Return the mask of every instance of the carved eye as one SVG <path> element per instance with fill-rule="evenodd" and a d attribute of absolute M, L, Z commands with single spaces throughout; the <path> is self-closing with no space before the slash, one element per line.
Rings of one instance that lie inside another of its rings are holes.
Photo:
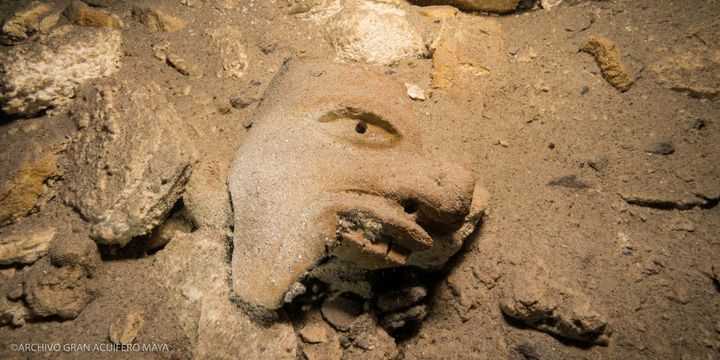
<path fill-rule="evenodd" d="M 374 146 L 389 146 L 400 140 L 402 136 L 399 132 L 390 122 L 371 112 L 356 108 L 347 107 L 341 109 L 328 112 L 319 119 L 321 123 L 325 124 L 326 130 L 334 136 L 342 138 L 361 145 Z"/>

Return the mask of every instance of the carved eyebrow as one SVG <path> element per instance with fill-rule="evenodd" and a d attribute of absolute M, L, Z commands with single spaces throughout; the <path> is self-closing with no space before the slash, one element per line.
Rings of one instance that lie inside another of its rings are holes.
<path fill-rule="evenodd" d="M 382 117 L 372 112 L 360 108 L 347 106 L 334 110 L 328 112 L 319 118 L 319 122 L 331 122 L 343 118 L 353 119 L 377 126 L 391 134 L 397 136 L 401 135 L 397 128 L 393 126 L 390 122 L 386 120 Z"/>

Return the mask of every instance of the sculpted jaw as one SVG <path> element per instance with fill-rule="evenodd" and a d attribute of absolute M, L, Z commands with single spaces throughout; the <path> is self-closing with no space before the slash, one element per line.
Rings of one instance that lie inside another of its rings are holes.
<path fill-rule="evenodd" d="M 465 237 L 472 232 L 483 211 L 487 195 L 475 182 L 473 174 L 459 166 L 440 159 L 431 158 L 423 151 L 418 129 L 403 85 L 376 73 L 357 66 L 321 63 L 292 63 L 287 65 L 272 82 L 256 112 L 254 124 L 237 153 L 228 179 L 235 213 L 234 247 L 232 259 L 233 290 L 244 303 L 264 309 L 278 309 L 302 288 L 295 284 L 322 261 L 335 257 L 369 270 L 409 265 L 430 270 L 438 269 L 460 248 Z"/>

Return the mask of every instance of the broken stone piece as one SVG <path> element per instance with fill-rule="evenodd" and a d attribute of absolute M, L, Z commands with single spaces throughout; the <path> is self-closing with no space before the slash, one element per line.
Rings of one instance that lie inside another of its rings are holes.
<path fill-rule="evenodd" d="M 448 5 L 453 6 L 465 11 L 480 11 L 498 13 L 503 14 L 511 12 L 516 10 L 520 4 L 520 0 L 413 0 L 413 2 L 419 5 Z"/>
<path fill-rule="evenodd" d="M 326 299 L 323 303 L 321 310 L 324 319 L 336 329 L 340 331 L 347 331 L 354 320 L 363 313 L 363 306 L 361 302 L 342 295 L 342 294 Z"/>
<path fill-rule="evenodd" d="M 187 23 L 185 20 L 168 14 L 163 10 L 154 6 L 136 6 L 132 12 L 133 18 L 149 28 L 156 31 L 171 32 L 176 31 L 183 28 Z"/>
<path fill-rule="evenodd" d="M 307 324 L 301 329 L 300 334 L 301 338 L 307 343 L 314 344 L 320 343 L 324 343 L 328 341 L 328 332 L 330 331 L 324 323 L 320 321 L 315 321 Z"/>
<path fill-rule="evenodd" d="M 175 53 L 168 53 L 166 56 L 166 63 L 176 70 L 181 74 L 187 76 L 192 76 L 194 77 L 203 75 L 198 66 L 187 61 L 186 59 Z"/>
<path fill-rule="evenodd" d="M 242 36 L 240 32 L 236 27 L 230 26 L 224 26 L 212 30 L 210 34 L 215 51 L 214 53 L 219 55 L 221 61 L 220 68 L 217 72 L 218 78 L 239 78 L 243 76 L 245 71 L 249 65 L 249 60 L 242 42 Z"/>
<path fill-rule="evenodd" d="M 614 43 L 607 39 L 595 36 L 590 36 L 583 45 L 580 50 L 589 54 L 594 57 L 605 79 L 614 87 L 623 92 L 627 91 L 633 85 L 635 81 L 631 76 L 622 62 L 619 51 Z"/>
<path fill-rule="evenodd" d="M 48 182 L 59 176 L 61 172 L 58 168 L 58 156 L 53 153 L 41 154 L 31 154 L 19 164 L 17 168 L 6 175 L 0 184 L 0 227 L 13 223 L 40 209 L 49 199 Z"/>
<path fill-rule="evenodd" d="M 187 140 L 183 122 L 158 86 L 153 83 L 142 85 L 128 83 L 117 86 L 98 85 L 83 92 L 76 103 L 72 112 L 81 129 L 69 150 L 71 164 L 67 173 L 63 199 L 77 209 L 91 225 L 91 237 L 100 244 L 125 246 L 134 236 L 147 234 L 165 217 L 180 197 L 190 174 L 194 156 L 192 148 Z"/>
<path fill-rule="evenodd" d="M 338 13 L 328 20 L 327 31 L 327 37 L 339 56 L 344 59 L 379 65 L 390 65 L 406 57 L 419 55 L 425 52 L 423 41 L 419 32 L 407 18 L 406 12 L 401 8 L 389 3 L 369 2 L 362 1 L 353 3 L 343 7 Z"/>
<path fill-rule="evenodd" d="M 143 317 L 138 312 L 130 312 L 123 318 L 115 322 L 110 326 L 109 333 L 109 339 L 114 344 L 118 344 L 128 345 L 133 343 L 143 327 L 144 323 Z"/>
<path fill-rule="evenodd" d="M 15 46 L 8 52 L 0 55 L 0 63 L 4 69 L 0 74 L 0 81 L 3 85 L 0 95 L 0 103 L 5 113 L 25 116 L 32 116 L 45 109 L 66 104 L 73 98 L 79 85 L 87 81 L 111 75 L 118 71 L 122 54 L 120 33 L 115 30 L 100 28 L 74 27 L 68 25 L 56 29 L 48 35 L 47 41 L 25 43 Z"/>
<path fill-rule="evenodd" d="M 59 13 L 55 12 L 50 5 L 36 2 L 32 2 L 30 5 L 18 11 L 11 17 L 4 22 L 2 26 L 2 41 L 9 44 L 26 39 L 33 34 L 46 31 L 55 26 L 59 19 Z"/>
<path fill-rule="evenodd" d="M 500 308 L 505 315 L 514 318 L 542 331 L 562 337 L 595 344 L 606 345 L 610 335 L 607 321 L 584 296 L 569 289 L 564 289 L 548 283 L 545 277 L 534 274 L 524 274 L 510 285 L 510 289 L 506 290 L 500 302 Z"/>
<path fill-rule="evenodd" d="M 366 270 L 388 268 L 408 265 L 427 270 L 438 270 L 461 248 L 464 240 L 475 228 L 487 205 L 488 193 L 475 182 L 474 174 L 452 162 L 430 156 L 425 153 L 404 85 L 375 72 L 357 66 L 318 62 L 296 63 L 291 61 L 281 70 L 268 89 L 256 111 L 253 127 L 238 149 L 228 180 L 234 208 L 235 225 L 232 270 L 234 291 L 242 301 L 265 309 L 277 309 L 284 304 L 285 295 L 295 283 L 308 276 L 321 261 L 334 257 Z M 433 237 L 422 224 L 429 224 L 443 235 Z"/>
<path fill-rule="evenodd" d="M 407 94 L 411 99 L 416 100 L 422 101 L 426 100 L 426 96 L 424 91 L 423 90 L 423 89 L 416 85 L 415 84 L 405 83 L 405 85 L 407 89 Z"/>
<path fill-rule="evenodd" d="M 345 351 L 344 356 L 348 358 L 377 359 L 392 359 L 397 357 L 398 351 L 394 340 L 382 327 L 378 326 L 376 319 L 369 314 L 363 314 L 353 322 L 348 333 L 348 340 L 350 340 L 350 347 Z"/>
<path fill-rule="evenodd" d="M 11 234 L 4 234 L 0 235 L 0 265 L 8 265 L 16 263 L 27 264 L 32 263 L 47 253 L 49 246 L 55 235 L 57 229 L 51 228 L 45 228 L 26 231 L 23 228 L 19 233 Z"/>
<path fill-rule="evenodd" d="M 100 261 L 100 255 L 96 243 L 86 236 L 77 234 L 61 235 L 52 243 L 49 249 L 49 255 L 52 264 L 58 267 L 81 267 L 88 275 L 92 275 L 95 271 Z"/>
<path fill-rule="evenodd" d="M 46 317 L 55 316 L 66 319 L 75 319 L 93 298 L 94 294 L 87 286 L 87 273 L 80 267 L 56 267 L 51 264 L 49 259 L 44 258 L 31 267 L 25 275 L 23 288 L 24 300 L 31 311 L 32 316 Z"/>
<path fill-rule="evenodd" d="M 456 16 L 458 12 L 458 9 L 452 6 L 425 6 L 418 10 L 420 14 L 434 21 L 445 20 L 450 19 Z"/>
<path fill-rule="evenodd" d="M 675 148 L 671 141 L 659 141 L 648 144 L 645 150 L 647 153 L 659 155 L 669 155 L 675 153 Z"/>
<path fill-rule="evenodd" d="M 406 287 L 383 294 L 379 296 L 376 303 L 379 309 L 384 312 L 393 311 L 411 306 L 419 302 L 427 296 L 427 290 L 424 286 L 416 285 L 417 286 Z"/>
<path fill-rule="evenodd" d="M 427 305 L 422 305 L 415 306 L 400 312 L 396 312 L 385 316 L 381 319 L 380 323 L 382 327 L 389 331 L 401 329 L 410 323 L 411 324 L 418 324 L 424 320 L 427 317 L 428 313 Z"/>
<path fill-rule="evenodd" d="M 122 28 L 122 23 L 117 16 L 111 15 L 102 10 L 96 9 L 89 6 L 81 1 L 75 0 L 65 9 L 64 13 L 70 22 L 79 25 L 84 26 L 105 27 L 117 29 Z"/>

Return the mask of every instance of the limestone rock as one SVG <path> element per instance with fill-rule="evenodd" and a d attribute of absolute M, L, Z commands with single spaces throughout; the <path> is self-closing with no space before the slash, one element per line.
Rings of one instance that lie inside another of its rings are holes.
<path fill-rule="evenodd" d="M 387 65 L 395 63 L 406 57 L 416 56 L 425 53 L 424 43 L 419 32 L 408 19 L 406 13 L 403 9 L 392 4 L 362 1 L 346 5 L 342 10 L 328 20 L 327 31 L 327 37 L 339 56 L 344 59 L 378 65 Z"/>
<path fill-rule="evenodd" d="M 439 21 L 451 19 L 457 16 L 458 10 L 457 8 L 450 6 L 428 6 L 421 8 L 418 12 L 422 15 L 434 21 Z"/>
<path fill-rule="evenodd" d="M 23 296 L 33 316 L 45 317 L 56 316 L 67 319 L 75 319 L 93 298 L 94 294 L 87 286 L 87 273 L 80 267 L 56 267 L 51 264 L 49 259 L 42 259 L 33 266 L 24 277 Z"/>
<path fill-rule="evenodd" d="M 353 322 L 348 333 L 348 338 L 350 341 L 350 346 L 344 353 L 344 358 L 381 359 L 392 359 L 397 357 L 399 353 L 394 340 L 388 333 L 379 326 L 374 318 L 368 314 L 363 314 Z"/>
<path fill-rule="evenodd" d="M 58 156 L 53 153 L 30 153 L 18 166 L 15 170 L 9 172 L 0 184 L 0 227 L 14 222 L 38 210 L 48 201 L 51 194 L 48 190 L 48 182 L 58 177 L 61 172 L 58 168 Z"/>
<path fill-rule="evenodd" d="M 496 20 L 488 18 L 474 18 L 454 19 L 445 23 L 431 46 L 433 52 L 432 87 L 442 89 L 465 85 L 487 87 L 493 84 L 478 85 L 478 81 L 488 82 L 493 80 L 493 75 L 502 72 L 507 63 L 500 25 Z"/>
<path fill-rule="evenodd" d="M 79 25 L 84 26 L 105 27 L 119 29 L 122 27 L 122 23 L 117 16 L 111 15 L 102 10 L 96 9 L 89 6 L 81 1 L 75 0 L 65 9 L 64 13 L 70 22 Z"/>
<path fill-rule="evenodd" d="M 197 358 L 210 359 L 264 358 L 293 360 L 297 358 L 296 350 L 298 341 L 291 324 L 287 322 L 276 322 L 269 324 L 261 324 L 252 320 L 232 298 L 229 283 L 227 264 L 224 259 L 228 258 L 226 232 L 211 228 L 202 228 L 190 234 L 180 233 L 156 256 L 158 269 L 155 273 L 158 283 L 168 291 L 169 298 L 177 312 L 179 326 L 184 330 L 191 341 Z"/>
<path fill-rule="evenodd" d="M 521 321 L 532 327 L 558 336 L 590 343 L 604 345 L 608 343 L 610 334 L 607 321 L 583 295 L 572 290 L 549 283 L 547 275 L 540 272 L 522 270 L 523 274 L 513 281 L 505 291 L 500 303 L 500 308 L 504 314 Z"/>
<path fill-rule="evenodd" d="M 499 13 L 503 14 L 511 12 L 516 10 L 520 4 L 520 0 L 413 0 L 413 2 L 419 5 L 450 5 L 466 11 L 479 11 Z"/>
<path fill-rule="evenodd" d="M 88 276 L 93 275 L 96 270 L 98 265 L 101 261 L 99 252 L 96 243 L 86 236 L 72 233 L 74 234 L 64 234 L 57 237 L 52 243 L 49 249 L 49 256 L 52 264 L 57 267 L 79 267 L 83 269 Z"/>
<path fill-rule="evenodd" d="M 322 21 L 336 14 L 342 8 L 340 0 L 287 0 L 288 4 L 288 13 L 301 18 L 316 21 Z"/>
<path fill-rule="evenodd" d="M 314 322 L 311 322 L 307 324 L 301 329 L 300 334 L 301 338 L 307 343 L 313 344 L 320 343 L 324 343 L 328 341 L 328 334 L 331 330 L 323 322 L 318 321 Z"/>
<path fill-rule="evenodd" d="M 43 229 L 29 229 L 29 231 L 22 231 L 12 234 L 0 234 L 0 265 L 8 265 L 16 263 L 28 264 L 35 261 L 47 253 L 49 246 L 55 235 L 56 231 L 53 227 Z"/>
<path fill-rule="evenodd" d="M 165 56 L 165 60 L 168 65 L 176 70 L 181 74 L 187 76 L 196 77 L 203 76 L 202 72 L 199 67 L 195 64 L 186 60 L 185 58 L 180 55 L 176 53 L 169 53 Z"/>
<path fill-rule="evenodd" d="M 173 32 L 182 29 L 187 23 L 186 21 L 180 18 L 170 15 L 165 11 L 155 6 L 136 6 L 132 12 L 133 18 L 153 30 L 167 32 Z"/>
<path fill-rule="evenodd" d="M 347 331 L 354 320 L 363 313 L 363 308 L 362 303 L 354 299 L 348 298 L 339 293 L 339 295 L 326 299 L 323 303 L 321 310 L 323 318 L 335 328 L 340 331 Z"/>
<path fill-rule="evenodd" d="M 231 227 L 233 215 L 229 196 L 226 181 L 229 164 L 222 164 L 215 162 L 199 163 L 188 181 L 183 199 L 187 212 L 188 217 L 192 220 L 193 224 L 198 227 L 207 227 L 219 229 L 226 229 Z"/>
<path fill-rule="evenodd" d="M 606 81 L 622 92 L 627 91 L 633 85 L 635 81 L 629 73 L 622 61 L 619 51 L 614 43 L 607 39 L 595 36 L 590 36 L 583 45 L 580 50 L 589 54 L 594 57 Z"/>
<path fill-rule="evenodd" d="M 141 314 L 136 312 L 130 312 L 123 318 L 115 322 L 110 326 L 109 335 L 108 337 L 113 344 L 119 344 L 128 345 L 133 343 L 142 329 L 145 322 Z"/>
<path fill-rule="evenodd" d="M 13 301 L 8 299 L 4 296 L 0 296 L 0 326 L 9 325 L 17 327 L 25 324 L 27 319 L 31 318 L 28 308 L 20 301 Z"/>
<path fill-rule="evenodd" d="M 112 75 L 119 70 L 120 58 L 122 54 L 120 32 L 105 28 L 80 28 L 67 25 L 53 30 L 45 41 L 26 43 L 13 47 L 8 53 L 0 54 L 0 63 L 3 71 L 0 71 L 0 81 L 3 85 L 0 95 L 0 103 L 5 113 L 26 116 L 32 116 L 45 109 L 62 105 L 68 103 L 80 85 L 90 80 Z"/>
<path fill-rule="evenodd" d="M 189 233 L 193 231 L 193 223 L 188 219 L 187 214 L 183 211 L 172 214 L 162 223 L 154 229 L 145 247 L 148 249 L 155 249 L 160 248 L 166 245 L 175 237 L 177 233 Z"/>
<path fill-rule="evenodd" d="M 57 24 L 60 14 L 49 5 L 37 2 L 31 2 L 29 5 L 18 11 L 3 23 L 2 28 L 2 41 L 5 43 L 12 43 L 26 39 L 33 34 L 47 31 Z"/>
<path fill-rule="evenodd" d="M 212 30 L 210 33 L 215 49 L 221 60 L 221 67 L 217 72 L 218 78 L 228 78 L 232 77 L 237 78 L 243 76 L 244 72 L 248 67 L 249 63 L 245 49 L 241 41 L 242 37 L 240 32 L 234 26 L 224 26 Z"/>
<path fill-rule="evenodd" d="M 183 122 L 158 86 L 152 82 L 146 85 L 126 84 L 115 86 L 99 85 L 83 92 L 73 110 L 73 116 L 81 130 L 69 150 L 71 163 L 66 179 L 66 188 L 63 195 L 65 201 L 75 207 L 92 226 L 91 236 L 99 243 L 123 246 L 135 236 L 147 234 L 165 217 L 182 194 L 190 173 L 195 152 L 187 139 Z"/>

